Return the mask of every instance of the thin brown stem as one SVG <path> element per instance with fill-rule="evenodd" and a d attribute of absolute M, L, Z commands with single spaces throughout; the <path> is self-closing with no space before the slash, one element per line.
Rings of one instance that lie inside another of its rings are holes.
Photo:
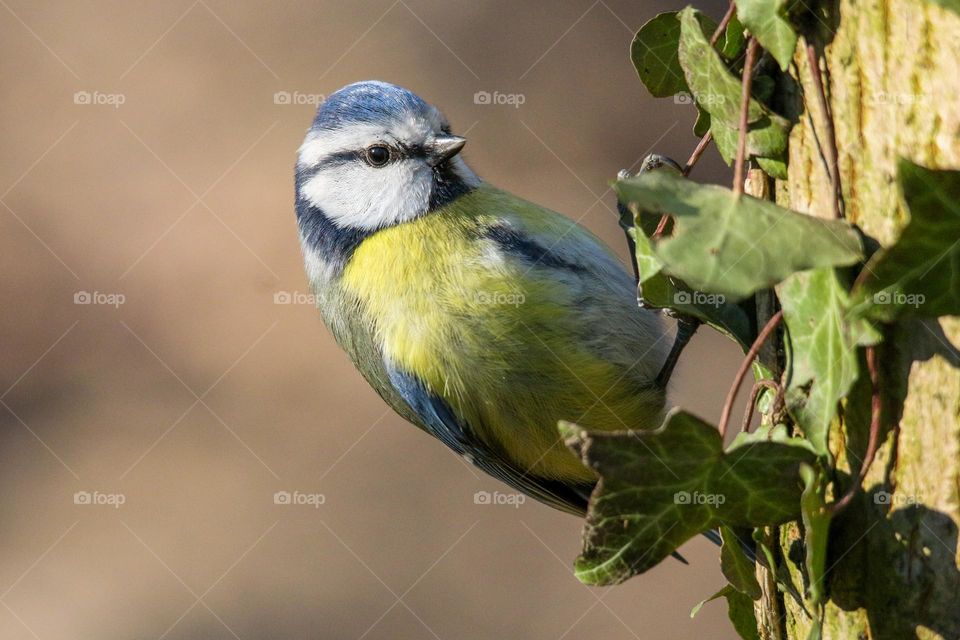
<path fill-rule="evenodd" d="M 708 131 L 704 136 L 700 138 L 697 145 L 691 154 L 682 170 L 682 176 L 688 177 L 693 168 L 709 145 L 713 138 L 712 133 Z M 655 240 L 661 237 L 666 228 L 670 218 L 669 214 L 663 214 L 661 217 L 655 230 L 651 237 Z"/>
<path fill-rule="evenodd" d="M 750 398 L 746 407 L 743 421 L 741 425 L 741 432 L 748 432 L 753 415 L 758 396 L 761 389 L 767 388 L 774 392 L 775 395 L 772 406 L 776 407 L 778 403 L 782 401 L 782 389 L 777 383 L 771 380 L 763 379 L 756 382 L 752 388 Z"/>
<path fill-rule="evenodd" d="M 751 37 L 747 46 L 742 81 L 740 114 L 738 142 L 733 183 L 733 190 L 737 195 L 742 194 L 744 186 L 745 174 L 746 145 L 748 129 L 749 109 L 753 76 L 753 69 L 759 46 L 756 38 Z"/>
<path fill-rule="evenodd" d="M 871 407 L 871 416 L 867 449 L 857 477 L 853 479 L 843 496 L 827 509 L 833 517 L 847 507 L 860 490 L 867 473 L 875 457 L 878 446 L 881 421 L 882 400 L 880 388 L 879 370 L 877 365 L 875 347 L 871 346 L 866 348 L 866 354 L 867 366 L 872 386 Z"/>
<path fill-rule="evenodd" d="M 758 335 L 745 356 L 737 372 L 724 404 L 719 423 L 719 430 L 721 437 L 725 436 L 731 413 L 737 394 L 750 367 L 763 345 L 780 323 L 783 317 L 783 313 L 780 309 L 767 322 Z"/>
<path fill-rule="evenodd" d="M 839 219 L 843 218 L 841 206 L 841 190 L 840 173 L 838 163 L 838 149 L 831 111 L 827 100 L 815 44 L 807 43 L 806 52 L 808 64 L 816 91 L 819 107 L 823 117 L 827 147 L 827 160 L 833 194 L 832 203 L 832 210 L 834 217 Z"/>
<path fill-rule="evenodd" d="M 712 133 L 708 131 L 699 141 L 686 163 L 682 171 L 683 177 L 688 177 L 694 166 L 698 161 L 712 140 Z"/>
<path fill-rule="evenodd" d="M 658 222 L 658 224 L 653 233 L 650 239 L 656 240 L 660 238 L 664 232 L 668 223 L 670 218 L 669 214 L 663 214 Z"/>
<path fill-rule="evenodd" d="M 734 15 L 736 10 L 736 6 L 735 2 L 730 2 L 727 10 L 711 37 L 709 45 L 714 46 L 729 24 Z"/>

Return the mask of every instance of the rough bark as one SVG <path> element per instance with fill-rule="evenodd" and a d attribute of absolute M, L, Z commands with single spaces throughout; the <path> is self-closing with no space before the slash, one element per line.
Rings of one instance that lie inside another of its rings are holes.
<path fill-rule="evenodd" d="M 831 524 L 827 601 L 822 638 L 960 638 L 960 555 L 957 550 L 960 521 L 960 359 L 955 345 L 960 345 L 960 319 L 953 317 L 936 322 L 912 322 L 892 332 L 882 353 L 882 383 L 885 400 L 883 441 L 859 498 Z M 836 132 L 846 217 L 885 245 L 896 238 L 908 214 L 896 188 L 896 161 L 900 155 L 930 168 L 960 168 L 960 17 L 926 0 L 844 0 L 827 4 L 811 27 L 824 71 Z M 801 39 L 793 71 L 799 77 L 805 99 L 790 141 L 789 179 L 776 184 L 776 200 L 796 210 L 827 218 L 831 212 L 824 129 Z M 765 598 L 761 606 L 761 637 L 779 637 L 770 622 L 782 614 L 787 638 L 806 638 L 813 622 L 791 598 Z M 842 483 L 856 474 L 866 446 L 866 436 L 851 419 L 836 426 L 830 444 L 840 464 Z M 798 561 L 800 532 L 795 526 L 780 530 L 781 550 L 797 586 L 803 590 L 805 577 Z M 852 397 L 845 411 L 856 411 Z"/>

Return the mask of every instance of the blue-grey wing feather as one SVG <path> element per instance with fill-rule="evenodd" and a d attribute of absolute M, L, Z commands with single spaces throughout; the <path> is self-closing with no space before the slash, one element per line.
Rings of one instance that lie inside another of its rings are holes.
<path fill-rule="evenodd" d="M 386 368 L 391 384 L 416 415 L 425 429 L 451 449 L 469 460 L 480 469 L 520 491 L 544 503 L 574 514 L 583 516 L 594 483 L 572 484 L 532 475 L 510 463 L 506 456 L 475 437 L 472 430 L 462 423 L 443 399 L 431 392 L 414 376 L 387 364 Z"/>

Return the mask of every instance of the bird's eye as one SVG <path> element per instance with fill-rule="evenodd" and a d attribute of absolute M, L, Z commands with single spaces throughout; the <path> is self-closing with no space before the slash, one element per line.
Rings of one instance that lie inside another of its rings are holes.
<path fill-rule="evenodd" d="M 390 159 L 390 151 L 388 147 L 381 145 L 373 145 L 365 150 L 365 158 L 368 164 L 374 167 L 381 167 L 387 164 Z"/>

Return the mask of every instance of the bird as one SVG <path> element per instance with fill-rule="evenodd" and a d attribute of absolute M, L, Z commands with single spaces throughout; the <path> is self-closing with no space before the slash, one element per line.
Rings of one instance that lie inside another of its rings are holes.
<path fill-rule="evenodd" d="M 395 412 L 486 473 L 538 501 L 582 517 L 598 478 L 564 445 L 556 428 L 560 420 L 601 431 L 654 428 L 661 424 L 667 395 L 661 372 L 671 353 L 671 332 L 658 312 L 637 305 L 637 284 L 611 248 L 574 220 L 496 187 L 478 177 L 461 156 L 467 139 L 454 134 L 442 112 L 408 89 L 378 80 L 345 85 L 322 101 L 298 151 L 295 169 L 295 209 L 305 269 L 323 321 L 361 374 Z"/>

